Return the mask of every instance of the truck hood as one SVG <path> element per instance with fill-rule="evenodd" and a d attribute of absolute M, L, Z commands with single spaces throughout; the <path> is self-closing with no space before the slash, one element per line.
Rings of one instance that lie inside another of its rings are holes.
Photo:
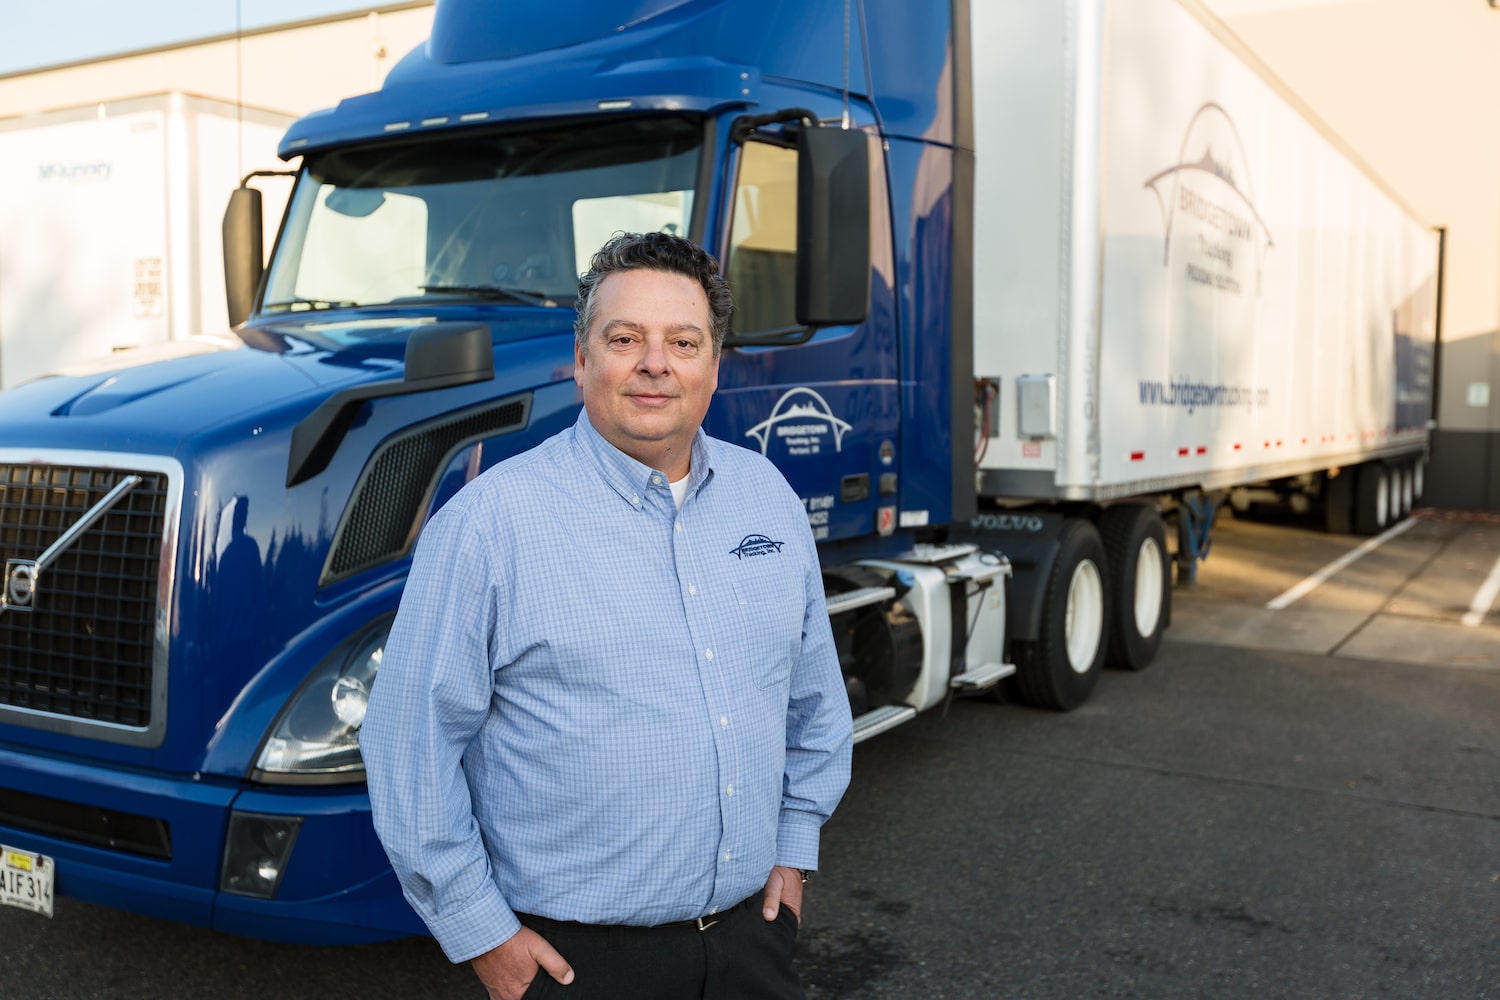
<path fill-rule="evenodd" d="M 305 318 L 131 350 L 63 368 L 0 393 L 0 425 L 6 426 L 8 441 L 27 446 L 174 454 L 191 435 L 244 415 L 276 409 L 280 404 L 321 397 L 343 385 L 401 377 L 405 339 L 411 331 L 433 321 L 431 315 L 338 320 Z M 566 324 L 553 317 L 547 327 Z"/>

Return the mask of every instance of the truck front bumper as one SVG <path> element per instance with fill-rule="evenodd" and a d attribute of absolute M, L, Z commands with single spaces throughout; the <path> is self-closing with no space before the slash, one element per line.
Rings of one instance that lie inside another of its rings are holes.
<path fill-rule="evenodd" d="M 56 862 L 55 893 L 118 909 L 268 940 L 330 945 L 368 942 L 427 933 L 405 900 L 373 829 L 367 795 L 361 786 L 272 789 L 219 784 L 194 777 L 136 772 L 0 747 L 0 843 L 49 856 Z M 269 899 L 223 891 L 226 838 L 235 815 L 255 821 L 282 819 L 281 827 L 295 831 Z"/>

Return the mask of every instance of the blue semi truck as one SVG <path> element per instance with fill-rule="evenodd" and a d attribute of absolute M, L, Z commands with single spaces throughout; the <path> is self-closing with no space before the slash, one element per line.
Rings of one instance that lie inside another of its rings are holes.
<path fill-rule="evenodd" d="M 1176 516 L 1181 565 L 1189 565 L 1215 503 L 1227 495 L 1322 506 L 1332 528 L 1379 530 L 1419 495 L 1430 388 L 1434 252 L 1427 232 L 1192 0 L 913 4 L 907 0 L 640 0 L 543 5 L 439 0 L 431 40 L 401 61 L 380 90 L 297 121 L 280 144 L 296 184 L 267 263 L 254 177 L 233 194 L 223 227 L 232 337 L 60 370 L 0 394 L 0 901 L 51 915 L 53 893 L 267 939 L 339 944 L 421 933 L 372 830 L 357 737 L 384 645 L 423 522 L 479 472 L 567 427 L 579 411 L 572 356 L 575 282 L 591 253 L 617 230 L 685 233 L 720 256 L 737 303 L 707 430 L 771 457 L 803 500 L 824 562 L 829 607 L 860 740 L 956 695 L 997 690 L 1054 710 L 1082 703 L 1106 662 L 1134 670 L 1149 665 L 1169 619 L 1173 563 L 1163 515 Z M 1357 292 L 1311 298 L 1339 280 Z"/>

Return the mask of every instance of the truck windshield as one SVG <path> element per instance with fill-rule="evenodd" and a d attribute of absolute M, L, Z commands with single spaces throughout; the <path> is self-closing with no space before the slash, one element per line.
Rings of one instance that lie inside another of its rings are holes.
<path fill-rule="evenodd" d="M 487 132 L 327 152 L 311 157 L 298 181 L 269 274 L 261 311 L 272 313 L 350 306 L 470 301 L 572 307 L 579 277 L 592 255 L 615 231 L 670 231 L 687 235 L 703 131 L 695 122 L 678 118 L 646 118 L 587 125 L 571 123 L 546 131 Z"/>

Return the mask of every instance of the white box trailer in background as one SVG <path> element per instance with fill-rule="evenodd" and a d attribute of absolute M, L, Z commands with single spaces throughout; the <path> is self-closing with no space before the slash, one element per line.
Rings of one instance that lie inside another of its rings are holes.
<path fill-rule="evenodd" d="M 1437 237 L 1195 0 L 1062 0 L 1055 3 L 974 3 L 975 249 L 975 376 L 991 379 L 993 404 L 981 431 L 980 492 L 990 496 L 1078 502 L 1228 488 L 1243 500 L 1265 495 L 1244 488 L 1264 483 L 1300 506 L 1323 502 L 1334 530 L 1375 530 L 1401 515 L 1420 494 L 1430 415 L 1438 265 Z"/>
<path fill-rule="evenodd" d="M 172 92 L 0 120 L 0 388 L 101 355 L 181 341 L 224 328 L 226 312 L 220 228 L 225 200 L 244 174 L 256 169 L 283 169 L 275 148 L 293 116 Z M 263 185 L 272 204 L 266 216 L 273 228 L 291 185 L 276 181 Z"/>

